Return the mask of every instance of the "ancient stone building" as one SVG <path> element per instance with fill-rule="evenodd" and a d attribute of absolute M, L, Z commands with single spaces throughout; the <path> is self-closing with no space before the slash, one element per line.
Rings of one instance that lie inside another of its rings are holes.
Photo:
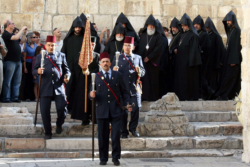
<path fill-rule="evenodd" d="M 246 0 L 89 0 L 89 8 L 91 16 L 91 21 L 96 23 L 100 30 L 104 27 L 113 28 L 116 18 L 120 12 L 124 12 L 128 17 L 137 32 L 143 26 L 145 21 L 149 14 L 153 14 L 158 19 L 162 22 L 163 26 L 169 26 L 171 20 L 175 15 L 178 19 L 186 12 L 192 19 L 199 14 L 205 19 L 208 15 L 212 18 L 218 30 L 221 34 L 224 40 L 226 39 L 222 22 L 223 17 L 231 10 L 233 10 L 237 16 L 238 21 L 242 31 L 242 51 L 243 55 L 242 72 L 242 87 L 244 123 L 244 130 L 243 134 L 244 144 L 244 148 L 243 161 L 250 162 L 250 83 L 249 66 L 250 62 L 249 58 L 250 50 L 250 23 L 247 21 L 250 16 L 250 1 Z M 12 19 L 18 28 L 24 25 L 27 25 L 29 30 L 36 30 L 41 31 L 43 41 L 46 35 L 51 34 L 53 28 L 57 28 L 61 29 L 64 36 L 69 29 L 74 18 L 86 10 L 86 0 L 0 0 L 0 24 L 6 19 Z"/>

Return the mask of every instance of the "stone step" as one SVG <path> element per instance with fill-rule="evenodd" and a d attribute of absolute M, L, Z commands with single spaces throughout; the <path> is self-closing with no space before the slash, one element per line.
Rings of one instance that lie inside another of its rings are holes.
<path fill-rule="evenodd" d="M 238 122 L 238 117 L 237 119 L 236 112 L 234 111 L 184 111 L 186 117 L 187 116 L 189 120 L 189 122 L 222 122 L 233 121 Z"/>
<path fill-rule="evenodd" d="M 184 111 L 234 111 L 236 106 L 234 104 L 237 102 L 230 100 L 232 101 L 181 101 L 181 110 Z M 27 107 L 29 112 L 34 113 L 35 113 L 36 106 L 36 102 L 22 102 L 20 103 L 0 103 L 0 107 Z M 150 111 L 150 105 L 154 102 L 142 102 L 142 105 L 141 112 L 145 112 Z M 55 112 L 56 111 L 54 102 L 52 102 L 51 108 L 51 112 Z"/>
<path fill-rule="evenodd" d="M 215 157 L 232 156 L 240 154 L 244 151 L 240 149 L 205 149 L 207 150 L 201 149 L 190 149 L 184 150 L 186 149 L 182 150 L 176 150 L 144 151 L 121 151 L 121 158 L 162 158 L 183 157 Z M 91 151 L 87 151 L 83 152 L 79 151 L 70 152 L 66 151 L 46 151 L 40 152 L 16 152 L 12 153 L 0 152 L 0 158 L 92 158 L 92 154 Z M 99 158 L 99 152 L 95 150 L 94 155 L 95 158 Z M 111 152 L 109 152 L 109 156 L 111 159 Z"/>
<path fill-rule="evenodd" d="M 224 135 L 238 135 L 242 134 L 242 129 L 243 129 L 242 125 L 238 122 L 191 122 L 189 126 L 186 131 L 186 135 L 184 134 L 181 136 L 204 136 L 219 135 L 217 136 Z M 42 124 L 37 124 L 36 127 L 29 125 L 0 125 L 0 137 L 43 137 L 44 132 Z M 81 123 L 75 123 L 64 123 L 63 128 L 63 132 L 59 135 L 55 133 L 56 128 L 56 124 L 52 122 L 52 130 L 53 136 L 58 137 L 88 137 L 92 136 L 92 125 L 85 126 L 81 126 Z M 154 137 L 178 136 L 174 130 L 170 130 L 169 124 L 153 124 L 153 125 L 145 123 L 139 123 L 137 130 L 141 136 Z M 95 136 L 97 136 L 97 125 L 95 125 Z M 130 134 L 131 138 L 133 136 Z"/>
<path fill-rule="evenodd" d="M 146 137 L 121 139 L 121 147 L 123 151 L 152 151 L 168 150 L 191 149 L 243 149 L 242 136 L 236 135 L 230 136 L 209 136 L 205 137 L 201 136 L 187 137 L 156 137 L 158 138 Z M 54 138 L 49 140 L 45 140 L 42 138 L 4 138 L 0 139 L 2 144 L 1 151 L 9 152 L 18 151 L 68 151 L 66 152 L 75 151 L 90 151 L 92 148 L 92 138 L 60 138 L 52 137 Z M 98 140 L 96 137 L 94 140 L 95 146 L 95 150 L 98 150 Z M 111 138 L 109 146 L 111 149 Z"/>

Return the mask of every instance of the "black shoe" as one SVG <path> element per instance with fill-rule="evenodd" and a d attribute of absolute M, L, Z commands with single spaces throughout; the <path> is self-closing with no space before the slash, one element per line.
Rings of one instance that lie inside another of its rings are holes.
<path fill-rule="evenodd" d="M 228 98 L 227 97 L 223 98 L 225 97 L 219 97 L 215 100 L 222 101 L 228 101 Z"/>
<path fill-rule="evenodd" d="M 86 126 L 90 124 L 89 122 L 82 122 L 81 126 L 82 124 L 82 126 Z"/>
<path fill-rule="evenodd" d="M 3 103 L 12 103 L 12 101 L 8 100 L 4 101 L 1 102 Z"/>
<path fill-rule="evenodd" d="M 119 160 L 117 159 L 112 159 L 112 163 L 113 162 L 115 166 L 119 166 L 120 164 Z"/>
<path fill-rule="evenodd" d="M 133 131 L 131 132 L 134 137 L 139 137 L 140 136 L 138 132 L 137 131 Z"/>
<path fill-rule="evenodd" d="M 11 102 L 21 103 L 21 100 L 17 99 Z"/>
<path fill-rule="evenodd" d="M 129 137 L 126 135 L 122 135 L 121 138 L 124 139 Z"/>
<path fill-rule="evenodd" d="M 52 139 L 52 135 L 45 135 L 44 139 L 47 140 Z"/>
<path fill-rule="evenodd" d="M 102 161 L 101 160 L 100 165 L 106 165 L 108 163 L 104 161 Z"/>
<path fill-rule="evenodd" d="M 57 134 L 61 134 L 63 130 L 62 126 L 56 126 L 56 132 Z"/>

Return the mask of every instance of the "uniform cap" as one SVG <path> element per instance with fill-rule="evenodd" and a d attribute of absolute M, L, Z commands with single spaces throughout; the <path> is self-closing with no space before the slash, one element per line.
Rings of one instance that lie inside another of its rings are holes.
<path fill-rule="evenodd" d="M 109 54 L 106 52 L 102 52 L 100 55 L 100 60 L 104 59 L 102 58 L 106 58 L 110 59 Z"/>
<path fill-rule="evenodd" d="M 125 43 L 134 44 L 134 37 L 126 36 L 124 42 Z"/>
<path fill-rule="evenodd" d="M 56 37 L 51 35 L 48 35 L 46 40 L 46 44 L 48 42 L 56 43 Z"/>

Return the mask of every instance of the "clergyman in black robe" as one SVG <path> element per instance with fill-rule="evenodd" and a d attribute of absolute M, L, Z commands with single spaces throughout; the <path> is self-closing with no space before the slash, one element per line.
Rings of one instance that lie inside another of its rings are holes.
<path fill-rule="evenodd" d="M 125 36 L 127 36 L 126 33 L 125 27 L 120 23 L 118 23 L 114 29 L 105 48 L 104 51 L 104 52 L 108 52 L 109 53 L 110 61 L 112 62 L 115 56 L 116 52 L 124 53 L 123 52 L 123 45 Z"/>
<path fill-rule="evenodd" d="M 146 72 L 145 76 L 141 79 L 142 83 L 142 100 L 145 101 L 155 101 L 159 99 L 160 98 L 159 79 L 159 69 L 162 51 L 163 50 L 163 46 L 162 35 L 158 25 L 153 15 L 150 15 L 147 20 L 144 26 L 140 39 L 139 43 L 136 49 L 135 53 L 142 56 L 143 61 Z"/>
<path fill-rule="evenodd" d="M 162 40 L 162 45 L 163 49 L 162 50 L 160 63 L 159 70 L 159 81 L 160 97 L 165 96 L 163 95 L 167 94 L 169 87 L 168 89 L 169 84 L 168 86 L 167 74 L 168 60 L 169 56 L 168 47 L 168 40 L 167 36 L 166 36 L 163 28 L 161 23 L 157 20 L 158 25 L 160 30 L 161 30 Z"/>
<path fill-rule="evenodd" d="M 202 97 L 202 99 L 208 99 L 214 94 L 214 90 L 211 89 L 208 85 L 207 79 L 205 77 L 206 71 L 210 69 L 205 68 L 207 67 L 206 66 L 208 58 L 211 45 L 211 42 L 205 28 L 203 19 L 202 18 L 199 14 L 193 21 L 194 26 L 198 33 L 199 37 L 199 44 L 200 48 L 201 56 L 202 63 L 200 73 L 200 97 Z"/>
<path fill-rule="evenodd" d="M 170 31 L 173 37 L 169 45 L 168 51 L 169 51 L 168 67 L 167 72 L 167 77 L 168 83 L 167 81 L 168 87 L 167 85 L 168 91 L 169 92 L 174 92 L 174 77 L 175 65 L 176 55 L 178 51 L 179 42 L 182 34 L 182 29 L 180 25 L 179 24 L 179 20 L 175 17 L 171 22 L 170 27 Z"/>
<path fill-rule="evenodd" d="M 115 26 L 119 24 L 117 23 L 121 23 L 125 28 L 126 32 L 126 36 L 129 36 L 134 37 L 134 45 L 136 48 L 137 44 L 138 46 L 139 38 L 133 27 L 127 17 L 122 13 L 118 16 L 118 17 L 116 21 Z"/>
<path fill-rule="evenodd" d="M 241 42 L 241 30 L 237 22 L 236 16 L 231 10 L 225 17 L 223 20 L 224 27 L 227 35 L 226 53 L 225 54 L 224 58 L 221 63 L 223 65 L 221 74 L 222 76 L 222 80 L 219 91 L 217 92 L 216 92 L 215 96 L 218 97 L 217 100 L 222 100 L 233 99 L 239 92 L 241 88 L 241 64 L 242 60 L 241 49 L 242 49 Z"/>
<path fill-rule="evenodd" d="M 197 32 L 193 25 L 193 24 L 189 16 L 185 13 L 182 17 L 179 23 L 181 25 L 184 32 L 180 40 L 176 57 L 175 72 L 174 85 L 174 89 L 176 94 L 179 98 L 181 101 L 186 100 L 198 100 L 199 96 L 199 73 L 200 67 L 198 67 L 202 64 L 201 59 L 199 47 L 199 37 Z"/>
<path fill-rule="evenodd" d="M 68 84 L 66 84 L 66 91 L 68 102 L 68 110 L 70 114 L 71 112 L 71 118 L 74 119 L 82 120 L 83 121 L 83 125 L 89 124 L 90 121 L 89 121 L 91 113 L 91 102 L 88 98 L 88 111 L 86 114 L 84 111 L 84 106 L 85 96 L 84 98 L 85 90 L 85 76 L 82 72 L 82 70 L 78 63 L 81 49 L 84 36 L 84 25 L 80 17 L 77 17 L 73 22 L 71 27 L 63 42 L 62 52 L 65 53 L 69 68 L 71 72 L 71 77 Z M 96 56 L 94 60 L 89 66 L 89 70 L 92 71 L 92 70 L 97 68 L 98 70 L 98 56 Z M 79 104 L 83 104 L 80 107 Z M 89 75 L 89 79 L 90 81 L 90 77 Z"/>
<path fill-rule="evenodd" d="M 206 72 L 205 77 L 207 80 L 209 87 L 216 91 L 218 89 L 219 85 L 220 76 L 221 66 L 221 59 L 222 61 L 224 54 L 225 56 L 225 48 L 223 43 L 222 38 L 218 32 L 212 20 L 208 17 L 205 23 L 205 27 L 208 33 L 211 43 L 211 47 L 207 61 L 206 66 L 207 71 Z M 212 99 L 207 99 L 210 100 Z"/>

